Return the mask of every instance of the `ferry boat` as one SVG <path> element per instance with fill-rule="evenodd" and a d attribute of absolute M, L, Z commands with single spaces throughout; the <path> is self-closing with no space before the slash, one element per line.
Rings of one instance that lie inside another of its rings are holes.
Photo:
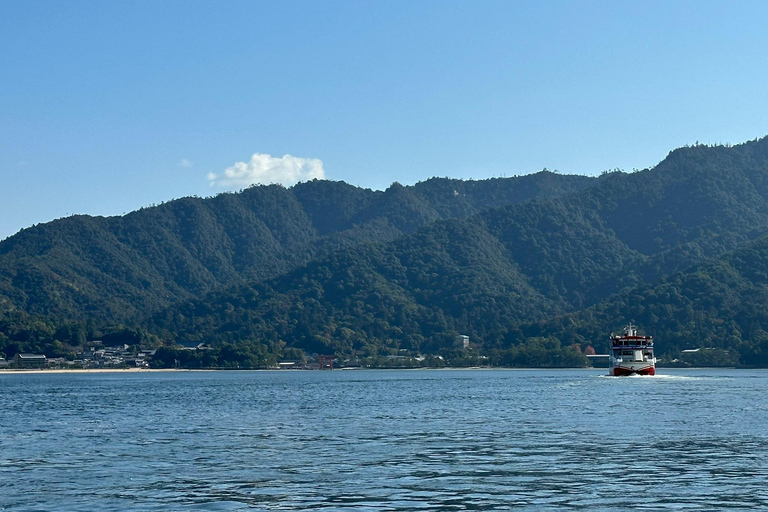
<path fill-rule="evenodd" d="M 655 375 L 655 367 L 656 359 L 654 355 L 652 336 L 639 336 L 635 327 L 630 323 L 624 330 L 623 335 L 615 335 L 611 333 L 610 338 L 612 347 L 609 359 L 609 376 L 644 375 Z"/>

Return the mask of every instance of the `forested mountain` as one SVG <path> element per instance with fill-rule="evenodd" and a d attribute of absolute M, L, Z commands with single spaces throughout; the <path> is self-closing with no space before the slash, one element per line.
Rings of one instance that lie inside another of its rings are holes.
<path fill-rule="evenodd" d="M 518 332 L 521 337 L 542 336 L 554 336 L 566 343 L 590 343 L 602 349 L 607 349 L 606 325 L 617 329 L 630 318 L 658 339 L 657 348 L 662 355 L 678 356 L 683 349 L 701 349 L 698 353 L 687 355 L 699 364 L 742 364 L 768 366 L 768 236 L 762 238 L 735 251 L 682 272 L 678 272 L 655 283 L 641 286 L 613 296 L 585 310 L 539 323 L 523 325 Z"/>
<path fill-rule="evenodd" d="M 381 193 L 332 182 L 310 182 L 290 189 L 260 187 L 207 200 L 181 200 L 158 208 L 182 208 L 195 222 L 178 223 L 165 241 L 176 249 L 164 253 L 153 234 L 139 237 L 129 229 L 111 231 L 118 240 L 130 239 L 131 254 L 158 254 L 146 268 L 164 269 L 162 287 L 149 280 L 142 295 L 149 304 L 136 304 L 134 311 L 153 315 L 141 327 L 167 343 L 211 343 L 222 352 L 164 353 L 167 360 L 185 356 L 191 365 L 222 364 L 239 358 L 254 366 L 300 349 L 309 353 L 332 353 L 350 358 L 423 353 L 476 362 L 481 353 L 497 364 L 568 365 L 584 361 L 575 344 L 600 346 L 607 334 L 631 319 L 657 338 L 659 354 L 671 360 L 684 348 L 704 347 L 707 361 L 768 365 L 768 337 L 764 314 L 768 237 L 768 137 L 732 147 L 699 145 L 677 149 L 652 170 L 606 173 L 599 178 L 570 181 L 550 172 L 513 180 L 463 181 L 435 179 L 407 188 L 396 184 Z M 231 210 L 260 218 L 246 237 L 231 220 L 232 229 L 196 229 L 200 226 L 227 224 L 211 212 L 226 201 Z M 455 334 L 469 334 L 474 348 L 469 352 L 453 348 Z M 16 279 L 9 291 L 28 294 L 42 285 Z M 113 296 L 122 301 L 120 281 L 127 272 L 114 274 Z M 89 310 L 75 303 L 73 318 L 88 318 Z M 45 292 L 62 304 L 62 285 Z M 268 208 L 245 207 L 242 203 L 255 194 L 262 194 L 254 203 Z M 185 270 L 191 261 L 209 281 Z M 119 219 L 86 219 L 92 223 L 126 221 L 132 215 Z M 10 254 L 9 242 L 18 243 L 13 237 L 0 245 L 0 252 Z M 155 290 L 170 290 L 159 300 Z"/>
<path fill-rule="evenodd" d="M 143 317 L 178 301 L 193 298 L 227 284 L 273 278 L 332 251 L 364 241 L 391 241 L 437 219 L 468 216 L 490 207 L 558 196 L 593 185 L 596 179 L 543 172 L 516 178 L 469 181 L 435 178 L 408 188 L 395 183 L 384 192 L 358 188 L 341 182 L 315 180 L 288 188 L 277 186 L 256 186 L 237 193 L 221 194 L 212 198 L 185 198 L 118 217 L 75 216 L 28 228 L 0 243 L 0 311 L 20 311 L 66 319 L 121 321 Z"/>
<path fill-rule="evenodd" d="M 597 186 L 553 200 L 531 202 L 492 209 L 469 218 L 437 222 L 412 235 L 387 244 L 369 244 L 329 256 L 280 278 L 257 284 L 244 284 L 172 309 L 157 317 L 152 326 L 185 341 L 210 340 L 229 343 L 245 339 L 276 343 L 285 342 L 313 351 L 363 353 L 379 350 L 390 353 L 401 348 L 435 350 L 450 344 L 455 333 L 467 334 L 485 347 L 503 348 L 525 341 L 522 325 L 586 308 L 614 294 L 646 285 L 720 255 L 768 232 L 768 139 L 731 148 L 697 146 L 676 150 L 654 169 L 630 174 L 614 173 L 604 176 Z M 601 338 L 591 331 L 590 336 L 569 336 L 582 343 Z M 607 324 L 591 326 L 604 334 Z M 557 335 L 567 339 L 568 330 L 557 331 Z"/>

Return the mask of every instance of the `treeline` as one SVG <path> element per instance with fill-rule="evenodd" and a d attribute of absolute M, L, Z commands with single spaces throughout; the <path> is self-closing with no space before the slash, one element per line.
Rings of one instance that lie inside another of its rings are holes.
<path fill-rule="evenodd" d="M 281 358 L 282 354 L 278 347 L 271 347 L 254 341 L 242 341 L 235 344 L 225 343 L 215 347 L 195 348 L 188 348 L 169 346 L 162 346 L 157 349 L 152 359 L 152 366 L 159 368 L 183 368 L 187 369 L 206 368 L 247 369 L 260 369 L 274 367 Z"/>
<path fill-rule="evenodd" d="M 72 360 L 91 342 L 98 340 L 106 346 L 128 345 L 137 351 L 143 349 L 154 349 L 162 344 L 159 338 L 145 329 L 120 325 L 100 325 L 93 320 L 64 322 L 46 317 L 31 315 L 21 312 L 0 314 L 0 356 L 10 360 L 18 353 L 28 353 L 43 354 L 48 357 L 63 358 Z"/>
<path fill-rule="evenodd" d="M 451 367 L 538 367 L 561 368 L 586 367 L 590 364 L 578 345 L 564 346 L 555 338 L 532 338 L 517 346 L 504 349 L 493 349 L 486 352 L 477 348 L 441 348 L 434 354 L 422 354 L 400 350 L 397 355 L 371 354 L 354 357 L 337 356 L 342 367 L 386 368 Z M 280 344 L 271 346 L 254 342 L 243 341 L 236 343 L 224 343 L 211 347 L 193 348 L 165 346 L 158 348 L 153 359 L 153 366 L 164 368 L 197 368 L 250 369 L 274 368 L 280 360 L 295 360 L 302 364 L 308 361 L 303 351 L 284 347 Z"/>
<path fill-rule="evenodd" d="M 598 349 L 608 349 L 604 325 L 616 327 L 627 320 L 632 320 L 656 337 L 658 351 L 669 361 L 676 359 L 692 365 L 723 365 L 768 366 L 768 242 L 768 237 L 764 237 L 722 257 L 665 278 L 659 282 L 616 295 L 586 310 L 545 322 L 521 326 L 523 336 L 552 336 L 575 343 L 591 340 Z M 602 344 L 595 344 L 594 340 L 602 340 Z"/>

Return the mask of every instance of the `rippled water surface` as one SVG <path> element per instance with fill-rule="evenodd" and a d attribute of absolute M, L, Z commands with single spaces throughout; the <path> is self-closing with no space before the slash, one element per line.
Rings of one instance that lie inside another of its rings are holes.
<path fill-rule="evenodd" d="M 657 377 L 604 378 L 604 370 L 520 371 L 505 370 L 337 371 L 314 372 L 183 372 L 107 374 L 0 374 L 0 510 L 429 510 L 694 509 L 742 509 L 768 506 L 768 372 L 727 370 L 665 370 Z"/>

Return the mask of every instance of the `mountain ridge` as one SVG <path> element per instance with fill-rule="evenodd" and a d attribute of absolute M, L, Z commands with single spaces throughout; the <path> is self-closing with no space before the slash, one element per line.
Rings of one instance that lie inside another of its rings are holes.
<path fill-rule="evenodd" d="M 166 345 L 207 343 L 230 348 L 255 364 L 294 351 L 332 353 L 352 358 L 395 356 L 402 353 L 444 354 L 446 360 L 470 362 L 481 352 L 497 364 L 583 364 L 578 347 L 599 342 L 599 333 L 637 315 L 626 297 L 655 296 L 657 310 L 674 293 L 650 292 L 692 272 L 715 273 L 709 267 L 768 236 L 768 137 L 735 146 L 695 146 L 675 149 L 655 167 L 631 173 L 611 172 L 598 178 L 566 177 L 547 172 L 517 179 L 466 181 L 435 178 L 407 187 L 395 183 L 384 191 L 365 191 L 340 182 L 310 182 L 291 188 L 255 187 L 239 194 L 223 194 L 206 203 L 194 199 L 180 200 L 162 211 L 134 212 L 135 218 L 164 227 L 165 239 L 118 221 L 110 236 L 130 241 L 131 253 L 112 255 L 114 240 L 98 236 L 105 219 L 75 223 L 71 235 L 81 241 L 67 245 L 67 230 L 42 236 L 35 246 L 43 256 L 88 250 L 91 236 L 97 250 L 74 266 L 48 266 L 58 277 L 34 271 L 0 283 L 6 301 L 41 289 L 58 300 L 60 319 L 78 323 L 106 312 L 119 322 L 129 318 L 118 302 L 134 300 L 121 284 L 142 287 L 153 303 L 136 305 L 131 324 Z M 63 293 L 70 277 L 100 271 L 99 264 L 112 270 L 108 302 L 99 309 L 73 300 L 77 295 Z M 760 328 L 744 327 L 737 320 L 733 343 L 710 347 L 732 354 L 738 344 L 741 365 L 760 360 Z M 168 281 L 163 288 L 147 277 L 147 268 L 128 265 L 140 252 L 161 254 L 154 259 Z M 669 358 L 697 339 L 687 323 L 660 353 Z M 455 351 L 452 340 L 460 332 L 474 340 L 471 352 Z M 747 275 L 757 275 L 765 253 L 758 249 Z M 17 263 L 33 268 L 41 262 L 32 257 Z M 709 306 L 714 318 L 723 318 L 717 302 Z M 3 253 L 12 250 L 0 242 L 0 270 Z M 718 295 L 728 295 L 727 288 L 712 287 Z M 649 319 L 665 335 L 672 331 Z M 157 296 L 158 289 L 168 292 L 167 300 Z M 749 292 L 762 299 L 759 287 Z M 229 231 L 208 226 L 230 225 Z M 167 347 L 165 361 L 174 361 Z M 240 219 L 250 219 L 244 231 Z M 240 264 L 247 272 L 232 271 Z M 733 281 L 735 291 L 744 283 Z"/>
<path fill-rule="evenodd" d="M 468 219 L 443 220 L 427 225 L 411 235 L 380 246 L 360 246 L 356 257 L 349 252 L 316 262 L 287 276 L 255 286 L 244 285 L 234 293 L 220 292 L 203 310 L 172 308 L 172 315 L 199 319 L 193 333 L 166 316 L 156 318 L 151 326 L 181 335 L 232 342 L 239 336 L 277 343 L 288 340 L 317 350 L 363 352 L 377 339 L 384 350 L 399 350 L 402 339 L 416 337 L 433 348 L 448 345 L 454 334 L 461 331 L 489 347 L 509 346 L 526 337 L 520 330 L 526 316 L 531 319 L 562 315 L 584 309 L 623 291 L 650 284 L 725 253 L 768 232 L 768 189 L 754 186 L 768 174 L 768 152 L 763 139 L 758 159 L 737 154 L 742 148 L 691 148 L 673 153 L 653 170 L 607 176 L 598 185 L 556 199 L 532 201 L 488 210 Z M 375 309 L 376 332 L 365 326 L 366 301 L 388 302 L 390 310 Z M 348 289 L 344 274 L 366 276 L 352 281 L 377 283 L 368 289 L 351 287 L 347 294 L 334 291 Z M 641 191 L 646 181 L 656 186 L 661 176 L 661 193 L 626 194 L 627 189 Z M 312 314 L 302 316 L 301 326 L 290 324 L 291 311 L 305 310 L 310 303 Z M 402 267 L 416 269 L 411 274 L 393 271 L 390 261 L 407 261 Z M 236 304 L 235 296 L 259 296 L 253 304 Z M 345 336 L 356 337 L 356 344 L 338 343 Z M 229 317 L 216 306 L 233 307 Z M 265 324 L 261 318 L 278 318 L 274 324 Z M 495 293 L 491 283 L 505 282 Z M 632 214 L 643 210 L 640 223 Z M 705 209 L 700 208 L 701 197 L 707 198 Z M 221 323 L 210 320 L 221 315 Z M 738 215 L 731 214 L 736 203 Z"/>
<path fill-rule="evenodd" d="M 237 194 L 225 193 L 209 198 L 183 198 L 118 217 L 74 216 L 28 228 L 0 243 L 0 306 L 64 318 L 81 318 L 97 313 L 117 321 L 129 320 L 243 279 L 264 279 L 280 275 L 319 256 L 367 240 L 393 240 L 442 215 L 467 215 L 498 203 L 529 200 L 531 195 L 554 196 L 591 185 L 593 178 L 539 173 L 518 178 L 498 179 L 493 183 L 497 195 L 486 197 L 479 182 L 464 186 L 460 180 L 437 179 L 414 187 L 394 186 L 383 192 L 360 189 L 344 183 L 318 180 L 287 188 L 275 185 L 251 187 Z M 463 206 L 438 213 L 431 206 L 436 200 L 433 185 L 458 187 Z"/>

